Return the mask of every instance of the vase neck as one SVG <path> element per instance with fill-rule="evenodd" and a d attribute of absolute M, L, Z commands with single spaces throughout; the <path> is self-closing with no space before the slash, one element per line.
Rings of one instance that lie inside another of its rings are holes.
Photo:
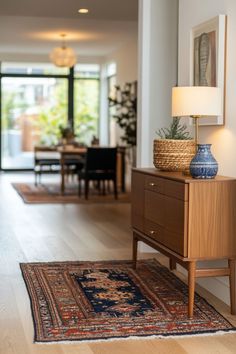
<path fill-rule="evenodd" d="M 211 145 L 213 144 L 197 144 L 198 153 L 199 152 L 203 153 L 206 152 L 210 152 L 211 148 Z"/>

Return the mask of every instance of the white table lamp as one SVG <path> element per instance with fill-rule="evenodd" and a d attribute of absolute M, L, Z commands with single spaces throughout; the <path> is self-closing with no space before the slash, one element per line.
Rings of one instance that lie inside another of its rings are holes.
<path fill-rule="evenodd" d="M 222 104 L 221 89 L 217 87 L 193 86 L 187 87 L 176 87 L 172 88 L 172 117 L 178 117 L 189 116 L 194 119 L 195 123 L 195 139 L 197 145 L 198 143 L 198 119 L 202 117 L 217 116 L 222 114 Z"/>

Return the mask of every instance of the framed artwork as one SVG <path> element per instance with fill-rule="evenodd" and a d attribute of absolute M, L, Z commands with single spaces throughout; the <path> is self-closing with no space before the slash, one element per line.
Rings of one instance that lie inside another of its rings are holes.
<path fill-rule="evenodd" d="M 226 15 L 220 15 L 212 19 L 193 28 L 191 35 L 191 45 L 190 86 L 207 86 L 220 87 L 222 92 L 222 105 L 223 107 L 221 116 L 213 117 L 205 117 L 199 120 L 199 125 L 224 125 L 225 119 L 225 76 L 226 54 L 226 31 L 227 19 Z"/>

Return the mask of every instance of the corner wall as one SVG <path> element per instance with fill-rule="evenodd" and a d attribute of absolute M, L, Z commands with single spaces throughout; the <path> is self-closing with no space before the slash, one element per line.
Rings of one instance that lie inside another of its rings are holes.
<path fill-rule="evenodd" d="M 197 2 L 194 0 L 180 0 L 179 5 L 179 79 L 178 86 L 189 85 L 190 59 L 190 32 L 193 27 L 221 14 L 226 14 L 228 23 L 227 38 L 226 73 L 226 95 L 225 100 L 226 106 L 225 127 L 218 126 L 200 127 L 199 137 L 201 142 L 212 144 L 212 151 L 214 155 L 219 163 L 219 173 L 225 175 L 232 176 L 236 176 L 235 150 L 236 144 L 236 107 L 235 103 L 236 95 L 236 89 L 235 85 L 236 79 L 236 49 L 235 45 L 236 31 L 236 0 L 207 0 Z M 199 2 L 202 3 L 200 7 Z"/>
<path fill-rule="evenodd" d="M 153 166 L 152 160 L 153 152 L 153 141 L 156 137 L 155 133 L 158 128 L 169 125 L 171 121 L 171 88 L 177 84 L 177 52 L 178 30 L 178 0 L 140 0 L 139 5 L 139 89 L 138 101 L 139 103 L 138 112 L 138 138 L 137 155 L 139 167 L 148 167 Z"/>
<path fill-rule="evenodd" d="M 223 175 L 236 176 L 236 162 L 235 158 L 236 140 L 236 106 L 235 102 L 236 98 L 236 48 L 235 44 L 236 32 L 236 0 L 179 0 L 179 62 L 178 71 L 179 75 L 178 86 L 189 85 L 190 65 L 190 32 L 193 27 L 221 14 L 226 14 L 228 22 L 226 68 L 226 107 L 225 126 L 222 127 L 218 126 L 200 127 L 199 133 L 201 142 L 212 144 L 212 151 L 219 164 L 219 173 Z M 225 276 L 221 278 L 200 279 L 198 282 L 225 302 L 229 304 L 229 284 Z M 220 262 L 215 262 L 215 266 L 220 265 Z"/>
<path fill-rule="evenodd" d="M 176 85 L 177 79 L 177 60 L 178 26 L 178 0 L 139 0 L 139 52 L 138 75 L 138 101 L 137 162 L 138 167 L 153 167 L 153 141 L 156 137 L 155 131 L 164 126 L 168 126 L 171 121 L 171 95 L 172 87 Z M 154 250 L 141 242 L 140 249 L 143 252 L 154 252 Z"/>
<path fill-rule="evenodd" d="M 126 42 L 120 47 L 105 58 L 107 64 L 108 63 L 115 62 L 117 66 L 117 84 L 121 86 L 127 82 L 132 82 L 137 80 L 138 72 L 137 64 L 138 62 L 138 48 L 137 37 L 134 37 L 133 39 Z"/>
<path fill-rule="evenodd" d="M 115 62 L 116 64 L 117 71 L 116 75 L 117 85 L 123 86 L 125 83 L 130 82 L 136 81 L 138 78 L 138 67 L 137 69 L 138 58 L 137 37 L 134 36 L 133 38 L 128 40 L 122 45 L 103 59 L 102 69 L 101 76 L 101 81 L 100 118 L 100 140 L 103 145 L 107 145 L 109 140 L 108 136 L 109 132 L 108 101 L 107 74 L 107 64 Z M 120 129 L 117 125 L 116 130 L 117 141 L 119 141 L 119 138 L 122 134 Z"/>

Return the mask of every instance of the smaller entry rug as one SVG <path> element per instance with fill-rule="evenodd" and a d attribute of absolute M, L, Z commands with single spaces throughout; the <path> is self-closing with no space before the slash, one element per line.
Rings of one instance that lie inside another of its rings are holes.
<path fill-rule="evenodd" d="M 97 191 L 91 190 L 88 200 L 85 200 L 84 196 L 78 197 L 78 186 L 71 186 L 67 187 L 63 196 L 60 191 L 60 184 L 41 184 L 35 187 L 34 183 L 12 183 L 12 185 L 21 197 L 25 203 L 32 204 L 57 204 L 66 203 L 78 204 L 101 203 L 130 203 L 130 193 L 118 193 L 118 199 L 115 199 L 113 192 L 105 195 L 99 195 Z"/>
<path fill-rule="evenodd" d="M 194 318 L 190 321 L 187 316 L 188 290 L 187 286 L 166 268 L 154 260 L 138 261 L 137 271 L 132 269 L 132 263 L 128 261 L 98 262 L 69 262 L 47 263 L 28 263 L 20 264 L 30 297 L 35 328 L 35 342 L 72 341 L 77 340 L 82 341 L 134 337 L 161 336 L 197 334 L 236 330 L 231 324 L 200 296 L 196 294 L 195 299 Z"/>

